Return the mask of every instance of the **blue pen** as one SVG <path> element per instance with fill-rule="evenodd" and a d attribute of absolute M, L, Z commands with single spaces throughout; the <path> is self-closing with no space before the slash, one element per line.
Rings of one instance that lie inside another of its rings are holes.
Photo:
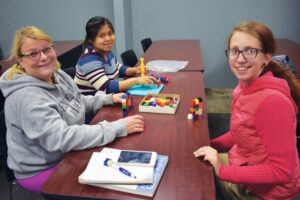
<path fill-rule="evenodd" d="M 128 170 L 121 167 L 115 164 L 114 164 L 112 160 L 108 158 L 106 158 L 104 162 L 104 165 L 107 166 L 111 166 L 118 170 L 124 174 L 128 176 L 136 179 L 137 177 L 135 176 L 129 171 Z"/>

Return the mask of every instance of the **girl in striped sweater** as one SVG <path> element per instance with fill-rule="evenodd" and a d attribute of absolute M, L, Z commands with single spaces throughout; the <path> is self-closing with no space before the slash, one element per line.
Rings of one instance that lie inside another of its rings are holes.
<path fill-rule="evenodd" d="M 76 75 L 74 80 L 83 95 L 94 95 L 98 90 L 104 91 L 107 93 L 115 93 L 125 91 L 136 84 L 151 84 L 156 82 L 156 79 L 152 76 L 139 76 L 133 77 L 131 76 L 140 75 L 141 71 L 141 67 L 128 67 L 117 61 L 112 52 L 112 49 L 115 42 L 115 36 L 114 29 L 110 21 L 103 17 L 97 16 L 92 18 L 87 22 L 86 27 L 85 49 L 83 53 L 80 57 L 76 66 Z M 119 78 L 127 77 L 132 77 L 124 80 L 119 80 Z"/>

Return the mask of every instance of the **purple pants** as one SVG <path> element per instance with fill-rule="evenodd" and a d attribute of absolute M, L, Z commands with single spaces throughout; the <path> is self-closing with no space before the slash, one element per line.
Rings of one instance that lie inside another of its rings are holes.
<path fill-rule="evenodd" d="M 23 187 L 25 189 L 33 192 L 40 193 L 42 188 L 42 187 L 49 177 L 55 170 L 56 166 L 54 166 L 47 169 L 32 177 L 23 179 L 16 179 L 17 183 Z"/>

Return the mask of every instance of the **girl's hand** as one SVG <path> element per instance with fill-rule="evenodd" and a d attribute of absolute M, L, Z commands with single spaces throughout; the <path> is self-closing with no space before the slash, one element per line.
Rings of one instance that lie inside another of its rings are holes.
<path fill-rule="evenodd" d="M 112 95 L 112 99 L 114 104 L 117 103 L 121 103 L 122 99 L 122 96 L 126 93 L 117 93 Z"/>
<path fill-rule="evenodd" d="M 144 130 L 145 126 L 144 124 L 144 120 L 142 116 L 140 115 L 134 115 L 132 116 L 131 116 L 123 118 L 124 119 L 127 126 L 127 130 L 128 134 L 139 132 L 145 131 Z"/>
<path fill-rule="evenodd" d="M 136 84 L 140 84 L 139 85 L 143 84 L 150 85 L 157 82 L 157 79 L 155 77 L 151 76 L 144 76 L 140 77 L 135 77 L 136 81 Z"/>
<path fill-rule="evenodd" d="M 221 160 L 219 156 L 217 151 L 213 148 L 209 146 L 203 146 L 194 152 L 195 157 L 198 157 L 203 156 L 203 160 L 210 162 L 210 163 L 213 167 L 216 174 L 218 177 L 220 167 L 221 165 Z"/>
<path fill-rule="evenodd" d="M 144 73 L 145 75 L 148 71 L 148 67 L 147 66 L 138 66 L 136 67 L 135 68 L 135 75 L 141 75 L 142 69 L 144 67 Z"/>

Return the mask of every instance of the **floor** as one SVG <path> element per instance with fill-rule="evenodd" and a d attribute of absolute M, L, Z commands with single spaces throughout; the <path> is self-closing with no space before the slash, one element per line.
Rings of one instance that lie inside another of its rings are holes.
<path fill-rule="evenodd" d="M 229 125 L 231 109 L 232 94 L 233 90 L 232 88 L 205 88 L 206 104 L 207 111 L 208 115 L 208 120 L 210 137 L 211 139 L 219 136 L 226 132 L 229 128 Z"/>

